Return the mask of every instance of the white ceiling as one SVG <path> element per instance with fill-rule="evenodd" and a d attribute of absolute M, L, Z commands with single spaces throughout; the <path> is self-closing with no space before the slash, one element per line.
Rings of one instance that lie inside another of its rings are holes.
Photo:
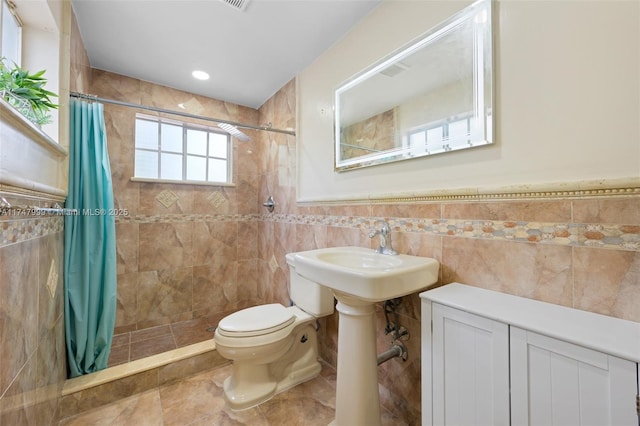
<path fill-rule="evenodd" d="M 89 58 L 92 67 L 241 105 L 257 108 L 344 35 L 358 21 L 379 4 L 381 0 L 251 0 L 244 11 L 239 11 L 217 0 L 71 0 Z M 207 81 L 196 81 L 190 74 L 195 69 L 206 71 L 212 77 Z"/>

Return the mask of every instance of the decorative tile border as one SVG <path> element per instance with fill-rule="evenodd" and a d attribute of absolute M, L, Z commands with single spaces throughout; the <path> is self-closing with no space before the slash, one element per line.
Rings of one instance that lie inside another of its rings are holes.
<path fill-rule="evenodd" d="M 552 223 L 536 222 L 425 218 L 385 218 L 395 232 L 427 233 L 434 235 L 509 241 L 606 248 L 626 250 L 640 251 L 640 225 L 602 224 Z M 333 226 L 355 228 L 374 228 L 377 222 L 384 218 L 369 217 L 304 215 L 268 215 L 261 218 L 262 220 L 286 223 Z"/>
<path fill-rule="evenodd" d="M 385 218 L 395 232 L 422 233 L 444 236 L 481 239 L 499 241 L 507 241 L 604 248 L 623 250 L 640 251 L 640 225 L 555 223 L 461 219 L 417 218 Z M 266 215 L 192 215 L 169 214 L 167 215 L 151 215 L 117 216 L 116 223 L 176 223 L 199 222 L 255 222 L 259 221 L 306 225 L 316 225 L 367 229 L 374 228 L 377 222 L 384 218 L 351 216 L 295 215 L 272 214 Z M 44 216 L 46 217 L 11 219 L 0 221 L 0 247 L 33 239 L 64 231 L 64 218 L 59 216 Z"/>
<path fill-rule="evenodd" d="M 13 220 L 6 220 L 0 221 L 0 247 L 22 242 L 42 237 L 64 231 L 64 221 L 63 217 L 57 216 L 48 216 L 42 217 Z"/>
<path fill-rule="evenodd" d="M 549 200 L 589 198 L 624 197 L 632 197 L 640 195 L 640 178 L 634 176 L 627 178 L 587 180 L 582 181 L 511 185 L 503 186 L 458 188 L 406 193 L 384 193 L 365 196 L 348 196 L 306 199 L 298 200 L 297 204 L 301 206 L 322 204 L 327 205 L 383 204 L 437 202 L 447 201 L 466 202 L 520 200 Z"/>
<path fill-rule="evenodd" d="M 234 215 L 212 215 L 190 214 L 166 214 L 164 215 L 142 215 L 116 216 L 115 220 L 116 224 L 123 223 L 175 223 L 198 222 L 235 222 L 256 221 L 260 219 L 260 215 L 242 215 L 238 214 Z"/>
<path fill-rule="evenodd" d="M 419 218 L 385 218 L 395 232 L 422 233 L 444 236 L 483 239 L 487 240 L 523 242 L 575 246 L 583 246 L 625 250 L 640 251 L 640 225 L 559 223 L 461 219 Z M 304 215 L 271 214 L 265 215 L 186 215 L 171 214 L 151 216 L 141 215 L 116 218 L 116 223 L 173 223 L 196 222 L 252 222 L 259 221 L 289 224 L 332 226 L 337 227 L 368 229 L 374 228 L 381 217 Z"/>
<path fill-rule="evenodd" d="M 593 189 L 559 190 L 537 191 L 486 192 L 486 193 L 479 192 L 457 194 L 453 193 L 449 194 L 435 194 L 400 197 L 394 196 L 384 197 L 377 197 L 365 199 L 342 200 L 340 204 L 345 203 L 349 204 L 359 202 L 363 202 L 375 204 L 380 203 L 394 203 L 448 201 L 493 201 L 516 200 L 529 200 L 533 199 L 540 200 L 570 199 L 590 197 L 609 197 L 636 196 L 640 194 L 640 187 L 632 187 Z"/>

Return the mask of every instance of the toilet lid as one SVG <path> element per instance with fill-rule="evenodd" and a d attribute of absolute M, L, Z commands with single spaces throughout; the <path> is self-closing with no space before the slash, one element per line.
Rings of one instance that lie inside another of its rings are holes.
<path fill-rule="evenodd" d="M 281 329 L 289 325 L 294 322 L 295 317 L 292 311 L 279 304 L 266 304 L 244 309 L 234 313 L 222 319 L 218 325 L 218 332 L 223 335 L 237 337 L 264 335 Z"/>

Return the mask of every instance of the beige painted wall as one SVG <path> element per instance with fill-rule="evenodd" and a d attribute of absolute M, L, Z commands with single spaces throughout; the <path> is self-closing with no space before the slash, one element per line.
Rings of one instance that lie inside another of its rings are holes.
<path fill-rule="evenodd" d="M 507 0 L 494 2 L 494 56 L 496 120 L 494 145 L 340 173 L 333 171 L 332 94 L 335 87 L 359 71 L 420 34 L 470 3 L 446 1 L 399 1 L 387 0 L 366 17 L 345 37 L 298 76 L 298 201 L 316 201 L 405 194 L 426 194 L 442 190 L 472 190 L 509 186 L 542 186 L 550 184 L 599 180 L 640 182 L 640 83 L 640 3 L 636 1 L 521 1 Z"/>

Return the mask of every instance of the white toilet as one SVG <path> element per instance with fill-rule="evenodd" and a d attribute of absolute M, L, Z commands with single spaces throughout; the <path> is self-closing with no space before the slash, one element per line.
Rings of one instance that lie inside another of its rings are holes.
<path fill-rule="evenodd" d="M 236 410 L 247 409 L 266 401 L 276 394 L 317 376 L 321 369 L 317 356 L 316 318 L 332 314 L 334 310 L 334 298 L 330 290 L 306 279 L 296 273 L 293 254 L 287 254 L 286 258 L 290 268 L 290 296 L 295 305 L 288 307 L 277 304 L 267 304 L 244 309 L 227 316 L 220 321 L 214 335 L 216 349 L 220 355 L 233 361 L 232 374 L 224 382 L 224 396 L 230 408 Z"/>

